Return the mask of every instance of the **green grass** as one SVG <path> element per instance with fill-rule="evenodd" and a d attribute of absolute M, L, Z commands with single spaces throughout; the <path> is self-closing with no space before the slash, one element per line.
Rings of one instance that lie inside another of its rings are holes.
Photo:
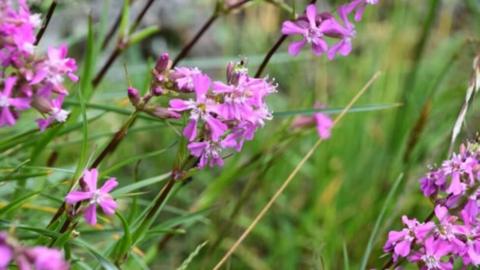
<path fill-rule="evenodd" d="M 59 239 L 74 260 L 73 269 L 116 268 L 115 261 L 124 260 L 126 269 L 207 269 L 214 265 L 250 223 L 318 138 L 314 130 L 292 134 L 289 127 L 293 114 L 308 113 L 316 100 L 332 108 L 343 108 L 376 71 L 381 71 L 382 75 L 356 105 L 357 113 L 348 114 L 334 131 L 330 140 L 325 142 L 305 165 L 296 178 L 230 259 L 225 269 L 356 269 L 382 266 L 389 258 L 383 256 L 382 247 L 388 230 L 400 228 L 400 216 L 406 214 L 422 218 L 430 212 L 432 206 L 419 192 L 418 180 L 427 169 L 427 165 L 437 163 L 446 157 L 452 128 L 463 101 L 471 71 L 471 63 L 479 44 L 475 41 L 480 27 L 479 7 L 476 1 L 382 1 L 378 7 L 369 7 L 358 28 L 352 55 L 331 61 L 304 53 L 295 58 L 286 55 L 286 44 L 273 58 L 266 72 L 279 83 L 279 92 L 268 100 L 277 114 L 241 152 L 227 159 L 224 168 L 195 172 L 190 180 L 180 185 L 148 230 L 142 232 L 135 249 L 126 249 L 121 245 L 130 243 L 135 231 L 135 222 L 161 189 L 175 160 L 178 147 L 178 126 L 142 115 L 117 150 L 102 163 L 99 171 L 117 178 L 120 183 L 117 192 L 121 216 L 100 220 L 101 227 L 90 228 L 80 221 L 77 239 Z M 152 60 L 142 57 L 142 42 L 132 45 L 114 65 L 101 85 L 93 91 L 89 82 L 109 54 L 99 49 L 105 29 L 94 19 L 89 33 L 79 41 L 88 49 L 78 53 L 83 78 L 79 85 L 69 87 L 71 94 L 68 101 L 73 117 L 64 125 L 55 127 L 42 134 L 34 130 L 34 114 L 25 114 L 14 128 L 0 130 L 0 228 L 14 230 L 15 234 L 27 244 L 48 243 L 51 238 L 60 238 L 57 225 L 45 229 L 72 182 L 103 148 L 112 134 L 118 130 L 133 110 L 126 98 L 127 81 L 122 70 L 125 63 L 131 83 L 141 89 L 148 78 Z M 243 12 L 219 19 L 201 40 L 190 57 L 180 64 L 195 64 L 216 79 L 223 80 L 226 62 L 246 57 L 252 74 L 265 53 L 277 38 L 281 22 L 289 14 L 261 0 Z M 185 41 L 201 26 L 190 15 L 206 20 L 215 1 L 182 1 L 185 5 L 169 23 Z M 457 141 L 472 138 L 477 130 L 480 112 L 474 100 L 466 118 L 466 126 Z M 181 45 L 169 41 L 176 39 L 160 31 L 172 57 L 181 49 Z M 118 249 L 130 250 L 128 258 L 117 258 Z M 59 156 L 53 165 L 46 165 L 53 152 Z M 297 11 L 304 5 L 295 0 Z M 81 27 L 89 28 L 86 17 Z M 332 6 L 344 1 L 328 1 Z M 60 13 L 70 5 L 60 5 Z M 401 173 L 402 182 L 394 182 Z"/>

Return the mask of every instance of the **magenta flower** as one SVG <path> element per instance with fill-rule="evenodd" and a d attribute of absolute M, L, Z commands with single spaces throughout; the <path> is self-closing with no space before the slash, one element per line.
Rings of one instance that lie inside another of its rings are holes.
<path fill-rule="evenodd" d="M 324 33 L 330 25 L 327 23 L 328 19 L 324 20 L 319 16 L 317 16 L 317 7 L 313 4 L 309 4 L 306 10 L 306 18 L 304 17 L 295 21 L 285 21 L 282 26 L 282 33 L 285 35 L 300 35 L 303 37 L 301 40 L 293 42 L 289 45 L 288 52 L 293 56 L 297 55 L 306 44 L 311 44 L 313 53 L 317 55 L 320 55 L 327 51 L 328 45 L 324 38 Z"/>
<path fill-rule="evenodd" d="M 33 259 L 33 265 L 35 270 L 68 270 L 70 265 L 64 260 L 62 252 L 60 250 L 43 247 L 34 247 L 27 252 Z"/>
<path fill-rule="evenodd" d="M 295 118 L 292 124 L 293 128 L 301 128 L 315 126 L 317 130 L 318 136 L 322 139 L 326 139 L 330 138 L 331 134 L 331 130 L 333 126 L 333 122 L 331 118 L 326 114 L 320 112 L 316 112 L 311 116 L 299 116 Z M 321 103 L 315 103 L 314 109 L 320 109 L 324 107 Z"/>
<path fill-rule="evenodd" d="M 4 87 L 2 92 L 0 92 L 0 127 L 7 125 L 11 126 L 15 124 L 16 120 L 16 115 L 12 108 L 19 110 L 24 110 L 30 108 L 30 101 L 28 98 L 24 98 L 12 97 L 12 91 L 17 79 L 14 77 L 7 77 L 4 82 Z"/>
<path fill-rule="evenodd" d="M 47 57 L 44 61 L 39 63 L 36 67 L 36 72 L 33 78 L 31 79 L 30 84 L 34 85 L 44 81 L 52 86 L 53 90 L 58 93 L 64 95 L 68 95 L 68 92 L 63 85 L 64 79 L 64 75 L 68 76 L 73 82 L 78 81 L 78 77 L 74 74 L 77 68 L 75 60 L 67 58 L 68 50 L 65 44 L 57 48 L 50 47 L 48 50 Z"/>
<path fill-rule="evenodd" d="M 117 203 L 113 199 L 109 192 L 117 186 L 118 182 L 113 178 L 108 179 L 100 189 L 97 189 L 97 185 L 98 173 L 97 169 L 93 169 L 84 171 L 83 179 L 83 183 L 85 183 L 85 188 L 81 191 L 73 191 L 68 194 L 65 199 L 66 203 L 72 205 L 82 201 L 88 201 L 88 206 L 86 207 L 84 216 L 87 223 L 94 225 L 97 223 L 96 212 L 97 206 L 100 206 L 103 211 L 107 215 L 113 215 L 117 207 Z"/>
<path fill-rule="evenodd" d="M 420 223 L 415 219 L 408 219 L 405 215 L 402 218 L 403 223 L 408 226 L 400 231 L 393 231 L 389 232 L 387 241 L 383 249 L 387 252 L 392 252 L 394 260 L 395 261 L 400 257 L 406 257 L 410 255 L 412 247 L 413 241 L 422 242 L 429 232 L 431 232 L 435 227 L 434 222 Z"/>
<path fill-rule="evenodd" d="M 451 250 L 450 246 L 441 240 L 437 240 L 433 237 L 430 237 L 425 240 L 424 248 L 423 250 L 412 255 L 409 259 L 414 262 L 418 262 L 419 261 L 423 263 L 422 270 L 449 270 L 454 268 L 450 260 L 445 261 L 441 258 L 448 254 Z"/>
<path fill-rule="evenodd" d="M 202 74 L 202 72 L 197 68 L 177 67 L 172 71 L 170 75 L 171 79 L 173 79 L 175 83 L 177 88 L 182 91 L 189 92 L 195 91 L 194 78 L 195 77 Z M 161 66 L 162 68 L 165 64 L 164 65 L 165 60 L 164 59 Z"/>
<path fill-rule="evenodd" d="M 223 149 L 236 147 L 237 143 L 232 136 L 227 136 L 226 138 L 220 141 L 213 141 L 191 142 L 188 146 L 190 153 L 194 156 L 200 158 L 198 166 L 200 169 L 208 165 L 211 167 L 218 166 L 223 166 L 224 162 L 222 156 Z"/>
<path fill-rule="evenodd" d="M 218 112 L 217 105 L 215 101 L 207 97 L 207 93 L 209 89 L 211 82 L 210 78 L 206 75 L 200 75 L 194 76 L 193 81 L 196 98 L 195 100 L 189 99 L 191 100 L 174 99 L 170 100 L 170 110 L 178 112 L 186 111 L 190 111 L 190 120 L 184 130 L 184 135 L 189 141 L 193 141 L 196 137 L 197 133 L 197 127 L 200 120 L 204 121 L 207 125 L 214 141 L 218 140 L 223 135 L 228 127 L 213 115 Z"/>
<path fill-rule="evenodd" d="M 0 232 L 0 270 L 6 270 L 9 264 L 13 257 L 13 250 L 7 243 L 7 234 L 3 232 Z"/>

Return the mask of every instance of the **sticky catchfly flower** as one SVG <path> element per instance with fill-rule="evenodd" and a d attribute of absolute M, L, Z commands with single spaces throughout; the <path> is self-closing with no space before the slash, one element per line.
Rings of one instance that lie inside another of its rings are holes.
<path fill-rule="evenodd" d="M 109 193 L 112 190 L 118 185 L 118 182 L 113 178 L 108 179 L 101 188 L 97 189 L 98 173 L 97 169 L 92 169 L 90 170 L 86 170 L 83 176 L 83 182 L 85 187 L 80 191 L 73 191 L 68 194 L 65 199 L 66 203 L 71 205 L 83 201 L 87 202 L 87 204 L 84 215 L 85 219 L 89 224 L 94 225 L 97 223 L 97 206 L 99 206 L 106 215 L 113 215 L 117 207 L 117 204 Z"/>

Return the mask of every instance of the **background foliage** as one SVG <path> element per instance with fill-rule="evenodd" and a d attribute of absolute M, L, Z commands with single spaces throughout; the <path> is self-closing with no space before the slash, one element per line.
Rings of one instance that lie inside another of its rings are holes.
<path fill-rule="evenodd" d="M 388 228 L 399 228 L 401 214 L 424 217 L 431 211 L 431 204 L 420 195 L 417 181 L 426 170 L 427 165 L 440 161 L 447 156 L 450 133 L 464 97 L 478 43 L 480 4 L 476 1 L 433 0 L 417 1 L 380 1 L 380 5 L 368 9 L 364 19 L 358 26 L 353 55 L 331 61 L 306 53 L 296 57 L 288 56 L 284 45 L 273 58 L 266 72 L 279 83 L 279 93 L 268 101 L 275 112 L 312 108 L 316 100 L 335 108 L 343 108 L 376 71 L 383 74 L 359 102 L 372 111 L 348 114 L 333 133 L 332 138 L 321 146 L 269 212 L 229 261 L 230 269 L 358 269 L 364 261 L 370 266 L 380 266 L 388 259 L 380 257 Z M 125 96 L 128 83 L 146 91 L 155 57 L 167 50 L 173 57 L 194 34 L 215 8 L 215 1 L 155 1 L 140 27 L 158 26 L 160 30 L 128 48 L 116 62 L 99 87 L 93 89 L 88 82 L 105 61 L 112 48 L 101 50 L 100 45 L 108 28 L 121 10 L 121 1 L 91 1 L 61 1 L 41 46 L 66 41 L 71 45 L 71 53 L 81 64 L 81 84 L 71 86 L 68 101 L 73 117 L 65 124 L 40 134 L 26 115 L 14 128 L 0 130 L 0 227 L 14 231 L 17 236 L 28 243 L 44 242 L 58 232 L 45 227 L 60 204 L 71 180 L 79 175 L 89 160 L 100 151 L 133 110 Z M 227 159 L 224 168 L 199 172 L 176 191 L 143 240 L 132 249 L 124 269 L 204 269 L 214 265 L 251 221 L 318 138 L 313 129 L 291 137 L 289 127 L 292 115 L 277 115 L 242 152 Z M 124 234 L 161 188 L 174 161 L 179 129 L 175 125 L 143 116 L 137 121 L 115 153 L 102 164 L 100 170 L 105 176 L 116 176 L 121 186 L 113 193 L 119 199 L 121 216 L 102 220 L 96 228 L 79 225 L 76 239 L 55 242 L 76 260 L 74 269 L 114 268 L 111 248 Z M 226 62 L 245 58 L 253 73 L 265 53 L 278 37 L 281 22 L 288 17 L 288 13 L 266 1 L 258 0 L 241 11 L 219 19 L 199 42 L 182 65 L 198 66 L 217 79 L 223 79 Z M 460 139 L 474 138 L 480 114 L 475 102 L 467 116 L 467 122 Z M 133 19 L 145 0 L 133 1 L 129 14 Z M 320 1 L 319 6 L 329 10 L 343 1 Z M 45 13 L 51 1 L 36 2 L 35 10 Z M 385 203 L 395 181 L 404 174 L 389 203 Z M 402 106 L 380 111 L 375 106 L 398 103 Z M 299 10 L 306 5 L 301 1 L 285 1 Z M 374 233 L 374 225 L 384 206 L 386 212 Z M 93 20 L 88 32 L 89 13 Z"/>

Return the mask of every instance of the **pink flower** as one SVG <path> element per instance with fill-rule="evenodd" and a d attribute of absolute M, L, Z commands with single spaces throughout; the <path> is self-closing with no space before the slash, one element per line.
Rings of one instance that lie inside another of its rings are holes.
<path fill-rule="evenodd" d="M 109 192 L 117 186 L 118 182 L 113 178 L 108 179 L 100 189 L 97 189 L 97 185 L 98 173 L 97 169 L 92 169 L 90 170 L 86 170 L 83 176 L 83 182 L 85 183 L 85 187 L 83 191 L 73 191 L 68 194 L 65 199 L 67 204 L 75 204 L 82 201 L 89 201 L 84 215 L 85 219 L 89 224 L 93 225 L 97 224 L 96 211 L 97 206 L 100 206 L 103 211 L 106 215 L 113 215 L 118 204 L 113 199 Z"/>
<path fill-rule="evenodd" d="M 289 46 L 288 50 L 289 54 L 296 56 L 306 44 L 311 44 L 312 50 L 316 55 L 320 55 L 327 51 L 328 47 L 327 43 L 324 39 L 324 33 L 328 28 L 329 24 L 325 23 L 328 19 L 324 21 L 321 17 L 317 16 L 317 7 L 313 4 L 309 4 L 306 10 L 306 18 L 302 17 L 301 19 L 294 21 L 285 21 L 282 26 L 282 33 L 285 35 L 299 35 L 303 36 L 302 40 L 292 42 Z"/>
<path fill-rule="evenodd" d="M 7 243 L 7 234 L 3 232 L 0 232 L 0 270 L 6 270 L 9 264 L 13 257 L 13 250 Z"/>
<path fill-rule="evenodd" d="M 27 252 L 33 259 L 33 265 L 35 270 L 69 270 L 69 264 L 64 260 L 62 252 L 60 250 L 43 247 L 34 247 Z"/>
<path fill-rule="evenodd" d="M 208 126 L 213 140 L 217 140 L 224 134 L 228 127 L 213 115 L 218 112 L 217 105 L 215 101 L 207 97 L 207 93 L 209 89 L 211 82 L 210 78 L 206 75 L 201 75 L 197 75 L 193 77 L 193 82 L 196 98 L 195 100 L 189 99 L 191 100 L 174 99 L 170 100 L 169 104 L 170 106 L 170 110 L 178 112 L 185 111 L 190 111 L 190 120 L 184 130 L 184 135 L 189 141 L 193 141 L 196 137 L 197 133 L 197 127 L 200 120 L 204 121 Z"/>
<path fill-rule="evenodd" d="M 226 138 L 220 141 L 215 141 L 211 140 L 209 141 L 195 142 L 191 142 L 188 146 L 190 153 L 194 156 L 200 158 L 198 166 L 200 169 L 208 165 L 211 167 L 218 166 L 223 166 L 224 163 L 221 155 L 223 151 L 223 149 L 227 148 L 231 148 L 235 147 L 237 143 L 232 136 L 227 136 Z"/>
<path fill-rule="evenodd" d="M 16 120 L 16 115 L 12 108 L 19 110 L 24 110 L 30 108 L 30 100 L 27 98 L 18 98 L 12 97 L 12 91 L 17 79 L 14 77 L 8 77 L 4 82 L 4 87 L 2 92 L 0 92 L 0 127 L 7 125 L 11 126 L 15 124 Z"/>
<path fill-rule="evenodd" d="M 197 68 L 177 67 L 171 72 L 170 76 L 172 80 L 173 79 L 175 83 L 177 88 L 182 91 L 189 92 L 190 92 L 194 91 L 195 87 L 194 82 L 194 77 L 195 77 L 202 74 L 202 72 Z M 161 67 L 163 68 L 165 60 L 166 59 L 162 59 L 162 62 Z"/>

